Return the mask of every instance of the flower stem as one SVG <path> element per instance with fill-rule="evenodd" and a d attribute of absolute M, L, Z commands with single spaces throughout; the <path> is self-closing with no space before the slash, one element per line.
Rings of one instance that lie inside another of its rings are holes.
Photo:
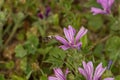
<path fill-rule="evenodd" d="M 114 59 L 113 60 L 113 64 L 111 66 L 110 71 L 112 69 L 119 56 L 120 52 L 120 50 L 118 50 L 116 54 Z"/>

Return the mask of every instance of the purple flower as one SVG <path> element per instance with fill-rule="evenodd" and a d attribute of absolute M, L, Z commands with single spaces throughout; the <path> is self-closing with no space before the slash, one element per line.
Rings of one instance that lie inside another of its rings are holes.
<path fill-rule="evenodd" d="M 47 6 L 44 14 L 43 14 L 40 12 L 37 14 L 40 19 L 42 19 L 46 17 L 47 18 L 48 17 L 51 10 L 51 9 L 48 5 L 48 8 Z"/>
<path fill-rule="evenodd" d="M 91 13 L 92 11 L 93 15 L 100 14 L 110 14 L 112 5 L 114 2 L 114 0 L 97 0 L 97 3 L 101 4 L 101 5 L 103 9 L 92 7 L 91 9 Z"/>
<path fill-rule="evenodd" d="M 38 13 L 38 17 L 41 19 L 45 18 L 43 16 L 43 14 L 39 13 Z"/>
<path fill-rule="evenodd" d="M 67 75 L 69 72 L 67 68 L 65 74 L 64 74 L 60 68 L 54 68 L 54 72 L 55 76 L 50 76 L 49 75 L 48 80 L 66 80 Z"/>
<path fill-rule="evenodd" d="M 46 9 L 45 17 L 46 16 L 47 18 L 49 14 L 51 10 L 52 9 L 48 6 Z"/>
<path fill-rule="evenodd" d="M 70 48 L 77 48 L 77 49 L 80 49 L 81 46 L 83 44 L 79 41 L 81 37 L 84 36 L 87 33 L 88 30 L 83 27 L 82 26 L 78 33 L 77 34 L 75 38 L 76 30 L 71 26 L 69 24 L 68 29 L 65 28 L 63 29 L 66 39 L 63 38 L 63 37 L 57 35 L 57 36 L 55 36 L 56 40 L 57 40 L 62 43 L 63 45 L 60 46 L 60 48 L 62 48 L 63 50 L 66 50 Z M 66 40 L 67 39 L 67 40 Z"/>
<path fill-rule="evenodd" d="M 79 67 L 78 69 L 81 74 L 87 79 L 85 80 L 101 80 L 101 77 L 104 72 L 106 70 L 106 66 L 105 68 L 102 67 L 102 63 L 100 63 L 96 68 L 94 73 L 94 70 L 93 63 L 90 61 L 87 63 L 83 61 L 83 68 L 81 68 Z M 114 80 L 114 78 L 105 78 L 102 80 Z"/>

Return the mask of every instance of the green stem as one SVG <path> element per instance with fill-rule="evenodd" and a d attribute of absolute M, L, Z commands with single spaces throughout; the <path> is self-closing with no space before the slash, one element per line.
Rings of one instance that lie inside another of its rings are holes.
<path fill-rule="evenodd" d="M 16 30 L 20 27 L 18 26 L 20 25 L 16 24 L 13 29 L 10 35 L 5 43 L 5 46 L 10 42 L 16 32 Z"/>
<path fill-rule="evenodd" d="M 116 54 L 114 59 L 113 60 L 113 64 L 111 66 L 110 71 L 112 69 L 114 65 L 117 60 L 120 53 L 119 49 L 118 52 Z"/>
<path fill-rule="evenodd" d="M 42 75 L 45 75 L 42 69 L 40 67 L 40 71 Z"/>
<path fill-rule="evenodd" d="M 3 38 L 2 40 L 3 34 L 3 26 L 4 25 L 0 24 L 0 53 L 2 51 L 3 47 Z"/>
<path fill-rule="evenodd" d="M 75 64 L 78 64 L 76 61 L 77 56 L 76 58 L 77 54 L 78 56 L 83 54 L 79 54 L 77 49 L 73 49 L 73 51 L 72 55 L 74 62 L 73 60 L 74 64 L 73 62 L 74 67 L 73 65 L 74 69 L 74 72 L 76 76 L 78 73 L 78 65 Z"/>
<path fill-rule="evenodd" d="M 10 24 L 6 27 L 6 28 L 3 33 L 3 36 L 10 31 L 11 27 L 12 27 L 12 23 Z"/>

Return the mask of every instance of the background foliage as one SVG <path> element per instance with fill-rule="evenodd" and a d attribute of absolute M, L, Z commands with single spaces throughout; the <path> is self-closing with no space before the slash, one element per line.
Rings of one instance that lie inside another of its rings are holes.
<path fill-rule="evenodd" d="M 68 66 L 68 68 L 73 71 L 68 75 L 69 80 L 80 80 L 81 76 L 80 74 L 76 74 L 74 73 L 78 73 L 77 68 L 77 67 L 81 66 L 81 61 L 85 60 L 88 61 L 90 60 L 94 62 L 96 67 L 99 62 L 103 62 L 104 65 L 107 66 L 110 59 L 114 62 L 113 63 L 111 67 L 108 71 L 109 76 L 115 76 L 116 80 L 120 80 L 120 45 L 120 2 L 119 0 L 115 0 L 115 2 L 112 8 L 112 15 L 97 15 L 93 16 L 89 9 L 93 6 L 101 7 L 100 6 L 100 5 L 96 3 L 96 0 L 0 0 L 0 80 L 47 80 L 47 77 L 53 73 L 52 70 L 55 67 L 59 67 L 63 69 L 63 70 L 67 68 Z M 59 43 L 54 39 L 54 35 L 62 35 L 63 37 L 63 33 L 62 28 L 69 26 L 67 25 L 71 25 L 78 31 L 81 25 L 88 29 L 88 33 L 81 40 L 83 44 L 81 50 L 82 51 L 77 52 L 77 53 L 73 50 L 64 51 L 59 48 L 58 47 Z M 50 12 L 47 17 L 46 15 L 46 10 L 49 6 L 50 8 Z M 42 18 L 37 14 L 40 14 L 44 17 Z M 106 72 L 104 76 L 108 76 Z"/>

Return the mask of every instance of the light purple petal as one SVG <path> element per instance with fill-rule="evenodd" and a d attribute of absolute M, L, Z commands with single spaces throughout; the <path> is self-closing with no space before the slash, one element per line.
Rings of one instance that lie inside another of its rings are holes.
<path fill-rule="evenodd" d="M 101 4 L 104 10 L 110 10 L 111 7 L 114 2 L 114 0 L 97 0 L 98 3 Z"/>
<path fill-rule="evenodd" d="M 113 5 L 114 1 L 115 0 L 108 0 L 108 4 L 110 9 L 112 5 Z"/>
<path fill-rule="evenodd" d="M 76 31 L 70 24 L 68 27 L 70 29 L 71 29 L 73 36 L 76 32 Z"/>
<path fill-rule="evenodd" d="M 114 78 L 106 78 L 103 80 L 114 80 Z"/>
<path fill-rule="evenodd" d="M 83 43 L 79 42 L 75 45 L 73 46 L 79 50 L 82 45 L 82 44 Z"/>
<path fill-rule="evenodd" d="M 69 42 L 70 44 L 74 43 L 74 38 L 75 32 L 76 32 L 74 28 L 71 28 L 73 27 L 69 25 L 68 28 L 69 29 L 64 28 L 64 32 L 65 36 Z"/>
<path fill-rule="evenodd" d="M 56 40 L 57 40 L 63 44 L 66 45 L 68 45 L 68 43 L 63 37 L 59 36 L 55 36 Z"/>
<path fill-rule="evenodd" d="M 106 13 L 110 13 L 110 8 L 111 10 L 112 5 L 114 2 L 114 0 L 97 0 L 98 3 L 102 5 L 103 8 Z"/>
<path fill-rule="evenodd" d="M 83 27 L 82 26 L 76 36 L 75 41 L 76 39 L 76 43 L 79 42 L 80 38 L 86 34 L 88 30 Z"/>
<path fill-rule="evenodd" d="M 65 36 L 69 42 L 70 43 L 72 43 L 70 36 L 69 31 L 68 29 L 64 28 L 64 32 Z"/>
<path fill-rule="evenodd" d="M 106 69 L 107 68 L 103 68 L 102 65 L 102 63 L 100 63 L 95 70 L 94 76 L 93 80 L 95 80 L 99 79 Z"/>
<path fill-rule="evenodd" d="M 86 74 L 85 70 L 79 67 L 78 69 L 81 74 L 87 79 L 88 79 L 87 72 Z"/>
<path fill-rule="evenodd" d="M 87 64 L 88 68 L 88 72 L 90 73 L 88 73 L 90 76 L 90 80 L 92 80 L 93 72 L 94 69 L 93 64 L 90 60 Z"/>
<path fill-rule="evenodd" d="M 79 67 L 78 69 L 81 74 L 87 79 L 85 80 L 99 80 L 100 79 L 101 80 L 101 77 L 104 72 L 106 70 L 106 66 L 105 68 L 102 67 L 102 63 L 101 63 L 96 67 L 95 72 L 93 77 L 93 75 L 94 69 L 93 64 L 90 60 L 86 65 L 86 62 L 84 61 L 82 62 L 83 64 L 84 69 Z M 109 78 L 111 77 L 107 78 L 104 78 L 104 80 L 114 80 L 114 78 Z"/>
<path fill-rule="evenodd" d="M 101 4 L 104 10 L 107 10 L 109 5 L 108 2 L 110 0 L 97 0 L 98 3 Z"/>
<path fill-rule="evenodd" d="M 69 37 L 71 42 L 74 43 L 74 37 L 76 32 L 74 28 L 70 25 L 68 27 L 69 33 Z"/>
<path fill-rule="evenodd" d="M 52 76 L 48 77 L 48 80 L 59 80 L 55 77 L 50 77 Z"/>
<path fill-rule="evenodd" d="M 97 0 L 97 3 L 100 3 L 98 4 L 102 3 L 102 0 Z"/>
<path fill-rule="evenodd" d="M 82 64 L 83 64 L 83 68 L 86 69 L 87 67 L 87 65 L 85 61 L 83 61 Z"/>
<path fill-rule="evenodd" d="M 56 76 L 58 80 L 65 80 L 65 76 L 60 68 L 55 68 L 54 70 L 55 76 Z"/>
<path fill-rule="evenodd" d="M 88 67 L 85 61 L 81 62 L 83 63 L 84 70 L 87 76 L 87 79 L 90 79 L 90 76 Z"/>
<path fill-rule="evenodd" d="M 91 11 L 93 14 L 93 15 L 100 14 L 107 14 L 104 10 L 97 8 L 93 7 L 92 6 Z"/>
<path fill-rule="evenodd" d="M 66 50 L 70 48 L 70 46 L 62 45 L 58 47 L 63 48 L 61 49 Z"/>
<path fill-rule="evenodd" d="M 86 78 L 86 80 L 90 79 L 88 80 L 92 80 L 93 72 L 93 64 L 90 60 L 86 65 L 86 62 L 84 61 L 82 62 L 83 64 L 84 69 L 80 68 L 78 68 L 79 72 Z"/>

